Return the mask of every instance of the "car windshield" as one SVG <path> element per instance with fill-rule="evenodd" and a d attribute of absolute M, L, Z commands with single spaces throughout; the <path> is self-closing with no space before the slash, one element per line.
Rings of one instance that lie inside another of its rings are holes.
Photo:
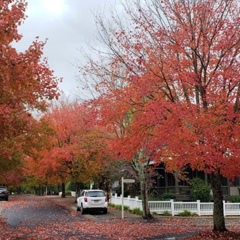
<path fill-rule="evenodd" d="M 91 192 L 87 192 L 86 195 L 88 197 L 105 197 L 105 193 L 101 191 L 93 191 Z"/>

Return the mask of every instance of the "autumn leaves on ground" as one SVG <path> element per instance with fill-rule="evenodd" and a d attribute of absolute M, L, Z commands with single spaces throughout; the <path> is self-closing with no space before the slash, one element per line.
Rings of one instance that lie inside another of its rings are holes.
<path fill-rule="evenodd" d="M 195 237 L 192 239 L 214 239 L 211 237 L 207 237 L 212 227 L 212 220 L 208 218 L 205 221 L 204 218 L 194 218 L 168 217 L 157 218 L 152 222 L 145 221 L 140 217 L 133 220 L 129 219 L 122 220 L 121 218 L 110 218 L 104 221 L 97 222 L 85 219 L 79 212 L 71 210 L 70 205 L 74 204 L 74 198 L 68 199 L 62 199 L 58 196 L 49 196 L 45 197 L 28 195 L 20 196 L 15 195 L 10 197 L 9 202 L 0 202 L 0 206 L 2 213 L 6 218 L 1 217 L 0 234 L 0 239 L 6 240 L 9 239 L 93 239 L 123 239 L 127 240 L 142 239 L 163 239 L 165 237 L 176 234 L 175 236 L 187 236 L 187 233 L 197 233 L 198 231 L 207 232 L 200 235 L 202 238 Z M 239 221 L 235 220 L 235 226 L 232 220 L 230 230 L 239 231 Z M 233 239 L 240 239 L 240 235 L 235 234 Z M 230 239 L 232 238 L 221 238 L 221 233 L 217 239 Z M 7 225 L 6 221 L 10 222 Z"/>

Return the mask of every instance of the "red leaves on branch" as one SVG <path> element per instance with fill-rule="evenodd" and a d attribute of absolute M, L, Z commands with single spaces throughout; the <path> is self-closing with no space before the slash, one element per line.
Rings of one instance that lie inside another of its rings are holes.
<path fill-rule="evenodd" d="M 4 0 L 0 0 L 0 76 L 0 162 L 0 173 L 10 170 L 15 166 L 20 164 L 21 160 L 23 159 L 24 147 L 27 134 L 31 130 L 31 125 L 33 120 L 30 111 L 34 110 L 45 111 L 47 106 L 47 101 L 58 97 L 59 93 L 57 85 L 59 81 L 53 74 L 48 65 L 46 59 L 43 59 L 43 48 L 46 43 L 35 40 L 25 52 L 19 52 L 11 46 L 14 41 L 18 42 L 22 37 L 18 32 L 17 27 L 21 25 L 25 18 L 26 2 L 17 0 L 10 1 Z M 5 180 L 1 179 L 2 184 Z"/>
<path fill-rule="evenodd" d="M 125 8 L 130 18 L 129 29 L 125 28 L 121 20 L 116 20 L 112 26 L 105 26 L 104 21 L 100 21 L 100 27 L 103 31 L 101 38 L 110 52 L 108 56 L 111 60 L 102 62 L 91 61 L 87 68 L 89 73 L 97 78 L 96 90 L 102 95 L 90 103 L 96 108 L 100 124 L 108 127 L 111 137 L 108 143 L 110 148 L 115 152 L 115 157 L 125 161 L 133 161 L 142 150 L 146 164 L 151 157 L 151 163 L 156 166 L 164 162 L 168 171 L 180 171 L 187 166 L 194 170 L 204 171 L 212 176 L 213 198 L 219 201 L 220 208 L 222 201 L 220 177 L 215 183 L 213 178 L 220 175 L 231 178 L 240 176 L 240 150 L 239 146 L 240 126 L 240 86 L 239 73 L 240 31 L 239 4 L 237 0 L 225 1 L 218 0 L 206 1 L 183 1 L 179 0 L 171 1 L 156 1 L 152 0 L 142 4 L 137 0 Z M 220 213 L 223 220 L 223 210 L 215 211 Z M 226 230 L 224 224 L 218 230 Z"/>
<path fill-rule="evenodd" d="M 239 6 L 237 1 L 230 1 L 224 2 L 217 0 L 204 2 L 196 1 L 185 3 L 181 1 L 163 1 L 154 4 L 150 2 L 147 8 L 142 7 L 138 15 L 133 15 L 129 12 L 138 30 L 132 31 L 123 30 L 120 22 L 116 23 L 115 28 L 106 35 L 106 39 L 111 38 L 111 43 L 106 47 L 116 46 L 116 49 L 112 49 L 112 61 L 102 65 L 98 63 L 92 64 L 87 67 L 89 73 L 93 74 L 100 80 L 95 87 L 103 94 L 91 103 L 99 114 L 99 122 L 112 132 L 112 139 L 111 148 L 115 150 L 117 156 L 129 161 L 136 155 L 141 148 L 145 148 L 147 155 L 152 157 L 156 165 L 163 160 L 170 171 L 188 165 L 193 169 L 203 170 L 209 173 L 214 173 L 219 170 L 223 176 L 233 178 L 240 175 L 240 157 L 239 138 L 240 134 L 239 109 L 240 93 L 239 70 L 239 45 L 240 33 Z M 165 25 L 158 11 L 166 17 L 169 25 Z M 140 9 L 140 5 L 136 1 L 132 8 Z"/>
<path fill-rule="evenodd" d="M 111 162 L 110 158 L 104 153 L 105 146 L 105 142 L 104 138 L 106 134 L 103 127 L 99 127 L 96 123 L 97 122 L 89 109 L 84 104 L 74 103 L 69 103 L 64 101 L 53 107 L 51 110 L 47 112 L 39 122 L 36 128 L 40 134 L 40 136 L 36 138 L 36 148 L 32 150 L 32 157 L 26 158 L 26 173 L 30 178 L 34 176 L 42 180 L 43 184 L 65 182 L 70 179 L 74 181 L 88 182 L 94 178 L 98 173 L 100 171 Z"/>

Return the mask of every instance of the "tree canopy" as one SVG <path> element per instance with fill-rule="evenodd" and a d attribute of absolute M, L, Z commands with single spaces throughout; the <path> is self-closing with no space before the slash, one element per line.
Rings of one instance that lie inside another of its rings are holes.
<path fill-rule="evenodd" d="M 18 52 L 11 43 L 20 41 L 22 37 L 18 32 L 18 28 L 23 22 L 25 18 L 25 12 L 27 4 L 23 1 L 13 0 L 15 1 L 4 0 L 0 0 L 0 23 L 1 21 L 0 31 L 0 117 L 0 181 L 4 183 L 3 173 L 11 169 L 20 164 L 23 158 L 25 140 L 31 127 L 33 109 L 34 110 L 44 111 L 47 106 L 47 101 L 58 97 L 59 95 L 57 84 L 60 80 L 53 76 L 53 71 L 49 69 L 47 61 L 43 56 L 43 48 L 45 44 L 37 39 L 33 42 L 25 52 Z"/>
<path fill-rule="evenodd" d="M 143 155 L 139 162 L 149 161 L 149 156 L 155 165 L 163 161 L 168 171 L 180 170 L 187 165 L 193 169 L 202 170 L 209 174 L 213 191 L 215 208 L 214 213 L 214 230 L 226 231 L 223 215 L 220 175 L 232 178 L 240 175 L 240 158 L 239 139 L 240 133 L 239 110 L 240 86 L 239 75 L 240 25 L 238 1 L 234 0 L 190 1 L 152 0 L 150 1 L 133 1 L 125 6 L 128 19 L 128 28 L 123 19 L 113 16 L 113 24 L 105 23 L 101 17 L 98 18 L 100 38 L 108 49 L 99 62 L 92 60 L 86 68 L 84 74 L 94 75 L 98 81 L 96 88 L 102 95 L 94 101 L 104 124 L 111 123 L 113 128 L 117 127 L 116 137 L 113 145 L 117 155 L 122 159 L 130 161 L 142 151 Z"/>

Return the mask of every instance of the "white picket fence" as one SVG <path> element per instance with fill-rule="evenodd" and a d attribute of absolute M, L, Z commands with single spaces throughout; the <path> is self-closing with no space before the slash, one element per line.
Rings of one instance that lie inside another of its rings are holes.
<path fill-rule="evenodd" d="M 162 214 L 166 211 L 167 211 L 173 215 L 171 216 L 177 215 L 185 210 L 198 214 L 199 216 L 208 215 L 213 215 L 213 202 L 200 202 L 200 199 L 195 202 L 176 202 L 172 200 L 168 201 L 149 201 L 149 207 L 151 212 L 154 212 L 158 214 Z M 240 203 L 227 203 L 223 200 L 223 204 L 224 214 L 225 216 L 234 215 L 240 215 Z M 124 206 L 128 206 L 131 209 L 140 208 L 138 209 L 142 210 L 142 200 L 139 200 L 138 197 L 132 198 L 128 197 L 124 197 Z M 121 195 L 117 197 L 117 194 L 113 194 L 110 199 L 110 203 L 117 205 L 122 205 L 122 199 Z"/>

